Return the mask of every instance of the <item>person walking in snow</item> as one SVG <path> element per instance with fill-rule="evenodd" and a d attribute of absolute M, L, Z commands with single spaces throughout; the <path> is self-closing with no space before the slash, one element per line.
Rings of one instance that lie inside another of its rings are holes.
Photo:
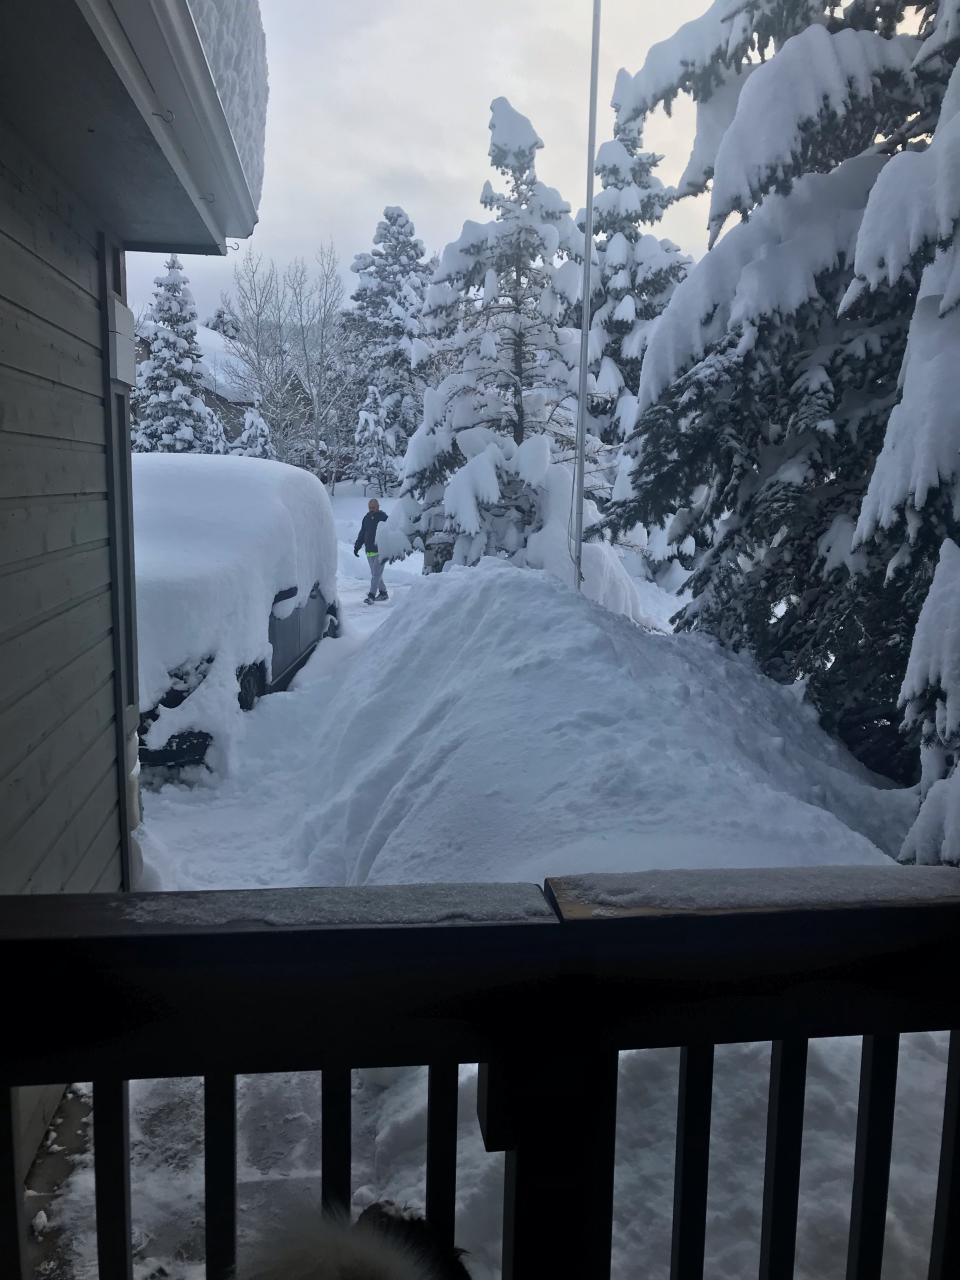
<path fill-rule="evenodd" d="M 361 547 L 364 547 L 371 574 L 371 586 L 364 602 L 370 605 L 376 600 L 388 600 L 388 594 L 383 584 L 384 563 L 377 546 L 377 528 L 379 523 L 387 520 L 387 515 L 380 510 L 378 500 L 372 497 L 368 504 L 368 512 L 363 518 L 354 548 L 354 555 L 358 557 Z"/>

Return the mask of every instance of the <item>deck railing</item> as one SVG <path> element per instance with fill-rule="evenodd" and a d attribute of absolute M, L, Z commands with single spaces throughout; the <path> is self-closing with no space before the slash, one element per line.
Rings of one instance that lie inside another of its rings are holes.
<path fill-rule="evenodd" d="M 951 1031 L 929 1280 L 960 1277 L 960 1030 L 956 972 L 960 930 L 960 880 L 953 870 L 891 867 L 784 871 L 662 872 L 626 877 L 567 878 L 536 886 L 420 886 L 80 897 L 0 898 L 0 935 L 6 1028 L 0 1062 L 4 1102 L 14 1086 L 93 1080 L 97 1234 L 101 1280 L 130 1280 L 131 1238 L 127 1081 L 165 1076 L 204 1077 L 207 1276 L 227 1280 L 236 1254 L 236 1075 L 263 1072 L 322 1070 L 322 1196 L 326 1207 L 349 1205 L 351 1188 L 350 1069 L 371 1066 L 429 1065 L 426 1213 L 442 1239 L 453 1240 L 457 1128 L 457 1064 L 481 1062 L 477 1107 L 487 1149 L 505 1151 L 503 1265 L 505 1280 L 551 1276 L 603 1280 L 610 1272 L 618 1050 L 681 1045 L 671 1280 L 699 1280 L 703 1276 L 714 1045 L 772 1040 L 760 1269 L 761 1280 L 790 1280 L 794 1267 L 807 1045 L 814 1036 L 864 1037 L 847 1269 L 848 1280 L 880 1277 L 900 1032 Z M 15 1174 L 11 1110 L 0 1106 L 0 1275 L 24 1276 L 22 1189 Z M 54 1018 L 37 994 L 66 984 L 77 997 L 59 1000 Z"/>

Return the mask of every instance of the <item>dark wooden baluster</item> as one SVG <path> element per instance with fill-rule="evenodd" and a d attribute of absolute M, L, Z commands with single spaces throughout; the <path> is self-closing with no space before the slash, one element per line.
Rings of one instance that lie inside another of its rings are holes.
<path fill-rule="evenodd" d="M 323 1212 L 330 1214 L 349 1213 L 351 1201 L 351 1073 L 349 1068 L 328 1068 L 322 1072 L 321 1103 L 321 1193 Z"/>
<path fill-rule="evenodd" d="M 605 1050 L 596 1054 L 555 1058 L 546 1069 L 542 1062 L 502 1063 L 485 1072 L 481 1092 L 481 1124 L 490 1150 L 498 1137 L 511 1145 L 505 1157 L 502 1280 L 540 1280 L 546 1276 L 572 1276 L 609 1280 L 611 1250 L 618 1063 L 617 1052 Z"/>
<path fill-rule="evenodd" d="M 438 1240 L 450 1248 L 454 1245 L 458 1111 L 458 1081 L 459 1071 L 457 1063 L 432 1064 L 429 1069 L 428 1084 L 426 1193 L 426 1216 Z"/>
<path fill-rule="evenodd" d="M 236 1263 L 237 1213 L 237 1181 L 236 1078 L 231 1074 L 204 1077 L 204 1163 L 205 1187 L 206 1280 L 232 1280 Z"/>
<path fill-rule="evenodd" d="M 767 1126 L 759 1280 L 790 1280 L 794 1273 L 794 1267 L 808 1041 L 802 1038 L 773 1042 L 772 1051 Z"/>
<path fill-rule="evenodd" d="M 99 1280 L 131 1280 L 132 1272 L 130 1162 L 128 1084 L 124 1081 L 99 1079 L 93 1082 L 93 1114 L 95 1191 Z"/>
<path fill-rule="evenodd" d="M 881 1036 L 864 1036 L 861 1062 L 856 1149 L 846 1280 L 874 1280 L 881 1275 L 883 1253 L 899 1052 L 899 1035 L 892 1034 Z"/>
<path fill-rule="evenodd" d="M 671 1272 L 671 1280 L 703 1280 L 714 1053 L 713 1045 L 683 1047 L 681 1053 L 678 1107 Z"/>
<path fill-rule="evenodd" d="M 17 1167 L 16 1138 L 16 1091 L 9 1088 L 0 1089 L 0 1159 L 2 1163 L 2 1183 L 0 1187 L 0 1275 L 18 1280 L 26 1280 L 27 1271 L 24 1246 L 25 1236 L 24 1190 Z"/>
<path fill-rule="evenodd" d="M 950 1039 L 938 1184 L 928 1280 L 954 1280 L 960 1273 L 960 1029 L 950 1033 Z"/>

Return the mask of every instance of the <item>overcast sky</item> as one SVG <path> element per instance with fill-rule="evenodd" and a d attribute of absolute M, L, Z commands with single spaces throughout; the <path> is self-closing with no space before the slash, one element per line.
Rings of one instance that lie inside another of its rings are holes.
<path fill-rule="evenodd" d="M 489 103 L 500 94 L 530 118 L 546 145 L 538 158 L 538 173 L 578 210 L 584 201 L 591 0 L 484 0 L 483 5 L 456 0 L 261 0 L 270 70 L 265 182 L 258 229 L 248 244 L 283 263 L 298 255 L 311 259 L 318 244 L 332 239 L 346 270 L 354 254 L 369 247 L 384 204 L 403 205 L 429 250 L 440 249 L 458 234 L 464 219 L 486 217 L 477 197 L 490 171 L 487 156 Z M 612 137 L 613 114 L 608 105 L 617 68 L 640 69 L 648 47 L 706 8 L 707 0 L 605 0 L 597 141 Z M 671 120 L 661 115 L 650 122 L 645 143 L 666 156 L 659 174 L 674 182 L 684 167 L 692 134 L 692 110 L 680 101 Z M 186 262 L 202 320 L 207 318 L 230 283 L 236 253 L 224 259 L 191 257 Z M 662 231 L 696 256 L 705 248 L 704 203 L 685 201 L 667 216 Z M 132 253 L 128 259 L 129 297 L 135 310 L 148 301 L 162 257 Z"/>

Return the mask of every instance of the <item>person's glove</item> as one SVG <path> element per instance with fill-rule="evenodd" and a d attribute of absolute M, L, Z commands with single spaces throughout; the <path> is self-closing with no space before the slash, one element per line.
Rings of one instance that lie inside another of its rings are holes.
<path fill-rule="evenodd" d="M 359 549 L 355 548 L 353 553 L 355 557 L 359 557 Z"/>

